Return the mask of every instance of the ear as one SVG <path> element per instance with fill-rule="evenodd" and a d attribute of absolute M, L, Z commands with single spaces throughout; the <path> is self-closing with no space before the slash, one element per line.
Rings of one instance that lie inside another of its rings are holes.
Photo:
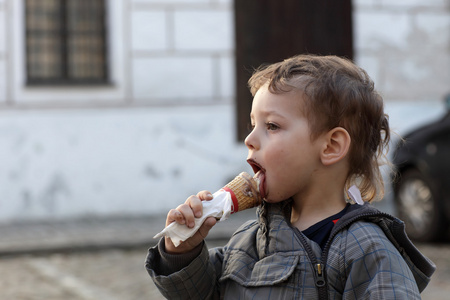
<path fill-rule="evenodd" d="M 327 166 L 334 164 L 345 158 L 350 148 L 351 140 L 350 136 L 346 129 L 340 127 L 336 127 L 325 134 L 323 148 L 320 154 L 322 163 Z"/>

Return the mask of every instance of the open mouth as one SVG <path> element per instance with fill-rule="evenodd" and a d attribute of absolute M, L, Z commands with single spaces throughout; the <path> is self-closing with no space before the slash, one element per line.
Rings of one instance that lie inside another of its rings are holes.
<path fill-rule="evenodd" d="M 260 165 L 255 161 L 251 159 L 247 159 L 247 161 L 252 168 L 255 174 L 256 174 L 260 171 L 261 171 L 265 173 L 265 171 L 262 167 L 261 165 Z"/>
<path fill-rule="evenodd" d="M 260 182 L 259 187 L 259 191 L 262 198 L 265 199 L 266 195 L 265 180 L 265 169 L 260 165 L 258 163 L 251 159 L 248 159 L 247 161 L 250 165 L 252 168 L 255 174 L 255 176 L 259 181 Z"/>

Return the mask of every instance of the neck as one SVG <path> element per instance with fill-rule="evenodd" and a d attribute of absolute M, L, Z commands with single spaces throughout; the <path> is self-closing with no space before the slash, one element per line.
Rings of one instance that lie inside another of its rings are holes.
<path fill-rule="evenodd" d="M 293 196 L 293 203 L 291 219 L 292 224 L 302 231 L 319 222 L 333 215 L 338 213 L 344 209 L 346 205 L 344 191 L 345 184 L 348 171 L 348 165 L 347 160 L 342 160 L 338 162 L 330 165 L 323 165 L 317 169 L 311 177 L 304 189 L 299 190 L 297 194 Z"/>
<path fill-rule="evenodd" d="M 340 202 L 333 205 L 325 204 L 320 208 L 315 205 L 305 205 L 300 209 L 294 204 L 292 209 L 291 220 L 292 225 L 296 227 L 301 231 L 302 231 L 323 220 L 333 215 L 338 213 L 344 209 L 346 204 L 343 198 Z"/>
<path fill-rule="evenodd" d="M 345 208 L 346 204 L 343 188 L 345 184 L 336 181 L 321 181 L 324 182 L 330 182 L 326 186 L 320 185 L 319 188 L 313 189 L 299 195 L 294 196 L 291 218 L 291 224 L 302 231 L 319 222 L 324 219 L 342 211 Z"/>

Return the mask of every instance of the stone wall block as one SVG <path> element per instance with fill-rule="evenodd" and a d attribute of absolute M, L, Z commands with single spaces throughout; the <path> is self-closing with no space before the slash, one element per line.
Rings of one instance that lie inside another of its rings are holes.
<path fill-rule="evenodd" d="M 403 12 L 395 12 L 395 13 L 375 11 L 362 11 L 355 16 L 355 46 L 357 50 L 362 49 L 362 50 L 369 49 L 372 51 L 376 51 L 380 50 L 385 51 L 386 47 L 392 48 L 390 47 L 405 48 L 407 45 L 407 39 L 411 29 L 409 15 Z"/>
<path fill-rule="evenodd" d="M 228 10 L 211 10 L 208 9 L 195 11 L 187 10 L 177 11 L 174 13 L 175 31 L 175 47 L 177 51 L 184 50 L 215 51 L 228 51 L 232 50 L 233 44 L 233 23 L 232 12 Z"/>
<path fill-rule="evenodd" d="M 181 103 L 209 99 L 213 97 L 213 66 L 212 59 L 207 57 L 176 57 L 164 56 L 162 57 L 135 58 L 133 62 L 133 92 L 136 99 L 150 102 L 158 99 L 175 100 Z"/>
<path fill-rule="evenodd" d="M 157 11 L 133 11 L 131 14 L 131 31 L 132 49 L 140 51 L 151 50 L 166 50 L 168 46 L 168 36 L 166 11 L 162 10 Z"/>
<path fill-rule="evenodd" d="M 236 88 L 235 79 L 235 72 L 234 57 L 230 56 L 224 56 L 219 58 L 218 57 L 219 63 L 219 73 L 220 77 L 218 78 L 219 82 L 218 84 L 219 88 L 218 95 L 220 98 L 231 99 L 235 97 L 235 86 Z"/>

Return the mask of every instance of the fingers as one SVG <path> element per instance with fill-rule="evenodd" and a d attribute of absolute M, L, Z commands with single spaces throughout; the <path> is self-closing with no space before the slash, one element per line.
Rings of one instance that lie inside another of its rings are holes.
<path fill-rule="evenodd" d="M 199 219 L 202 215 L 203 211 L 203 206 L 201 202 L 204 201 L 208 201 L 213 199 L 213 198 L 212 194 L 208 191 L 205 190 L 200 192 L 195 196 L 193 196 L 189 197 L 187 201 L 192 209 L 195 217 Z"/>
<path fill-rule="evenodd" d="M 170 238 L 166 237 L 165 240 L 165 249 L 167 253 L 172 254 L 176 254 L 185 253 L 190 251 L 199 245 L 206 237 L 211 229 L 218 221 L 213 217 L 208 217 L 196 233 L 190 238 L 183 242 L 176 248 Z"/>
<path fill-rule="evenodd" d="M 208 191 L 200 191 L 197 195 L 192 195 L 186 200 L 184 204 L 180 205 L 175 209 L 170 210 L 167 217 L 166 222 L 166 226 L 174 221 L 180 224 L 184 224 L 190 228 L 195 227 L 195 218 L 201 218 L 203 211 L 202 199 L 204 201 L 212 200 L 213 198 L 212 194 Z"/>
<path fill-rule="evenodd" d="M 213 198 L 213 196 L 209 191 L 205 190 L 204 191 L 200 191 L 197 195 L 201 200 L 212 200 Z"/>
<path fill-rule="evenodd" d="M 191 209 L 192 213 L 192 222 L 194 216 L 197 218 L 201 217 L 203 210 L 202 201 L 198 195 L 199 194 L 191 196 L 186 200 L 185 204 L 187 209 L 188 208 Z M 190 215 L 186 217 L 191 217 L 191 215 Z"/>
<path fill-rule="evenodd" d="M 202 201 L 208 201 L 213 199 L 212 194 L 208 191 L 201 191 L 196 195 L 192 195 L 186 200 L 184 204 L 180 205 L 175 209 L 170 210 L 167 216 L 166 222 L 166 226 L 173 222 L 177 222 L 178 224 L 185 225 L 191 228 L 195 227 L 195 218 L 201 218 L 203 211 Z M 170 238 L 165 237 L 165 245 L 167 253 L 184 253 L 193 249 L 203 241 L 208 234 L 210 230 L 217 222 L 214 217 L 208 217 L 193 236 L 185 241 L 176 248 L 170 239 Z"/>
<path fill-rule="evenodd" d="M 166 220 L 166 226 L 173 222 L 176 222 L 180 224 L 185 224 L 185 220 L 183 215 L 177 210 L 175 209 L 171 209 L 168 214 Z"/>

